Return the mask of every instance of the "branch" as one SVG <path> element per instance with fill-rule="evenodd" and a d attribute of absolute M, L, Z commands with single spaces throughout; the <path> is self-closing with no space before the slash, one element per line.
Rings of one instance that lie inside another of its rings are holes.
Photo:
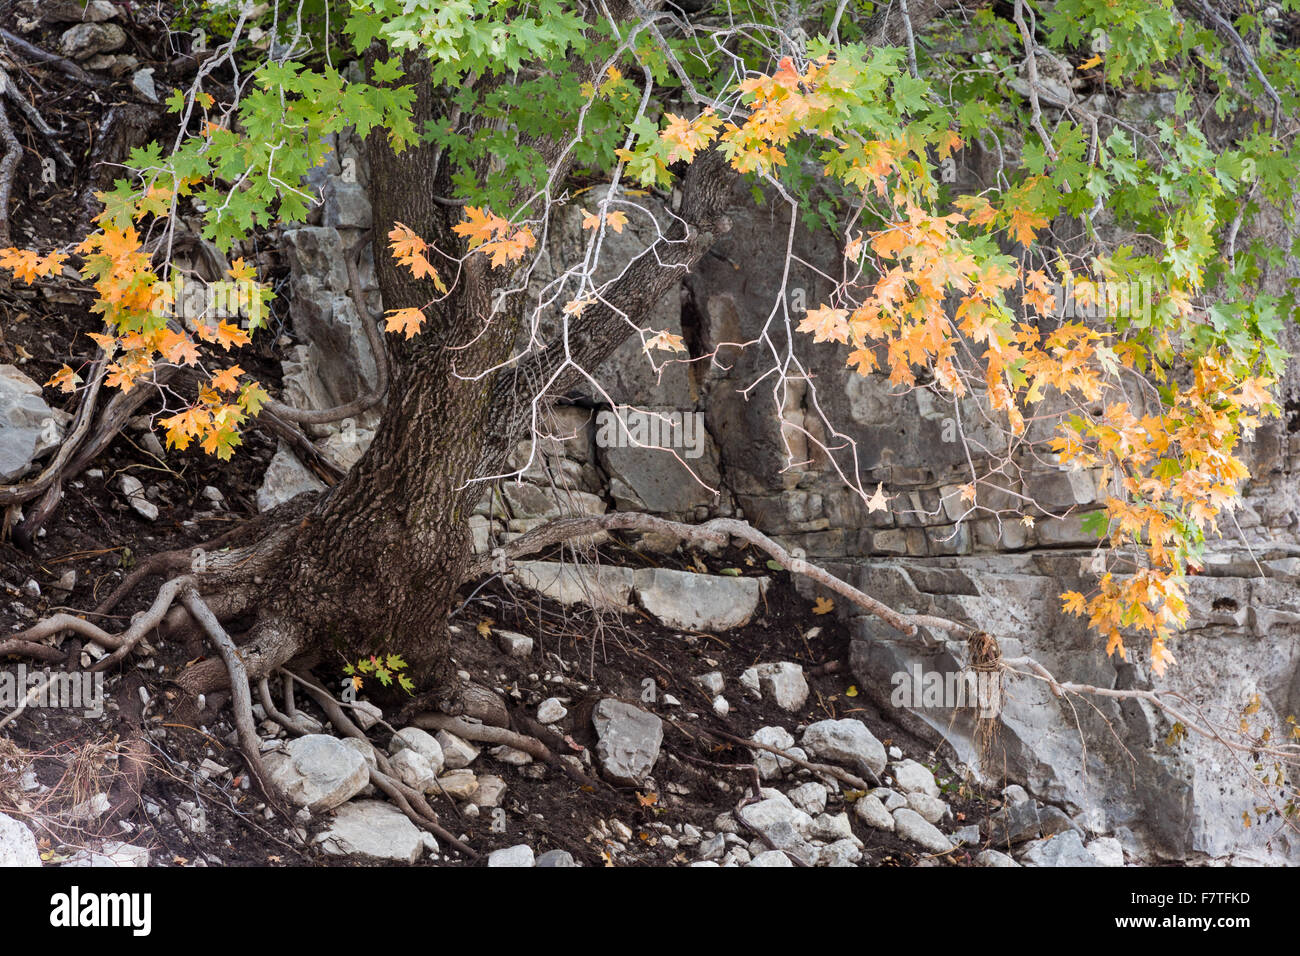
<path fill-rule="evenodd" d="M 789 572 L 808 577 L 875 615 L 903 634 L 914 637 L 920 627 L 944 631 L 964 640 L 975 633 L 976 629 L 944 618 L 928 615 L 902 614 L 817 566 L 793 555 L 779 544 L 744 521 L 730 518 L 716 518 L 699 525 L 691 525 L 637 512 L 615 512 L 605 515 L 556 519 L 508 543 L 500 551 L 508 560 L 533 553 L 555 544 L 601 531 L 630 530 L 673 535 L 684 541 L 725 546 L 731 536 L 751 544 L 770 555 Z M 463 580 L 467 581 L 491 572 L 494 557 L 490 555 L 477 559 L 467 570 Z"/>
<path fill-rule="evenodd" d="M 89 74 L 74 62 L 63 57 L 39 48 L 6 30 L 0 28 L 0 39 L 9 47 L 20 52 L 27 57 L 49 65 L 80 83 L 90 87 L 100 88 L 110 85 L 104 79 Z"/>
<path fill-rule="evenodd" d="M 14 176 L 22 155 L 20 144 L 14 134 L 2 102 L 0 102 L 0 141 L 3 141 L 5 152 L 0 164 L 0 246 L 9 246 L 11 242 L 8 209 Z"/>

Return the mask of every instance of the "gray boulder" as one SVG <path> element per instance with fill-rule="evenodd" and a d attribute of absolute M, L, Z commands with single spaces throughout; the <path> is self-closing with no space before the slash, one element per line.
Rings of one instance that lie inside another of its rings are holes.
<path fill-rule="evenodd" d="M 1024 866 L 1037 867 L 1097 867 L 1099 863 L 1084 845 L 1079 834 L 1073 830 L 1068 830 L 1055 836 L 1029 843 L 1021 857 L 1021 862 Z"/>
<path fill-rule="evenodd" d="M 316 839 L 322 849 L 332 855 L 359 855 L 414 864 L 426 846 L 422 833 L 400 810 L 388 803 L 376 800 L 357 800 L 339 808 L 327 829 Z"/>
<path fill-rule="evenodd" d="M 35 460 L 61 444 L 65 423 L 70 417 L 67 413 L 50 408 L 43 399 L 41 387 L 13 365 L 0 365 L 0 482 L 13 482 L 23 477 Z"/>
<path fill-rule="evenodd" d="M 314 734 L 295 739 L 288 744 L 285 751 L 267 754 L 265 760 L 270 777 L 294 803 L 315 812 L 327 811 L 339 806 L 358 794 L 369 782 L 369 768 L 362 754 L 333 736 Z"/>
<path fill-rule="evenodd" d="M 663 738 L 662 720 L 655 715 L 616 700 L 606 699 L 598 703 L 593 713 L 593 721 L 598 737 L 596 755 L 606 776 L 616 782 L 631 786 L 640 785 L 651 772 L 658 757 Z"/>
<path fill-rule="evenodd" d="M 845 718 L 837 720 L 822 720 L 809 725 L 804 734 L 802 744 L 806 751 L 823 760 L 842 764 L 860 772 L 864 771 L 877 778 L 886 766 L 886 752 L 883 745 L 860 720 Z"/>

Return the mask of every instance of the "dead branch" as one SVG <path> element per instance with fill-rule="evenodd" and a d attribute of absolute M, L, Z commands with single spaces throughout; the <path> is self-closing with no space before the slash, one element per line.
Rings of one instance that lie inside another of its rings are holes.
<path fill-rule="evenodd" d="M 744 521 L 728 518 L 716 518 L 699 525 L 690 525 L 636 512 L 616 512 L 607 515 L 560 518 L 523 535 L 506 545 L 502 550 L 506 558 L 513 559 L 571 539 L 601 531 L 628 530 L 669 534 L 686 541 L 722 546 L 727 544 L 729 536 L 753 545 L 771 556 L 788 571 L 808 577 L 875 615 L 903 634 L 914 637 L 921 627 L 940 630 L 964 639 L 976 632 L 973 628 L 937 616 L 899 613 L 821 568 L 793 555 L 776 542 Z M 471 580 L 491 572 L 493 557 L 487 554 L 469 566 L 465 579 Z"/>
<path fill-rule="evenodd" d="M 5 153 L 0 163 L 0 246 L 9 246 L 12 240 L 9 222 L 8 211 L 13 182 L 18 165 L 22 157 L 21 147 L 13 131 L 2 103 L 0 103 L 0 141 L 3 141 Z"/>
<path fill-rule="evenodd" d="M 47 142 L 56 159 L 67 168 L 72 169 L 76 167 L 71 158 L 57 141 L 58 133 L 49 125 L 36 107 L 24 97 L 1 66 L 0 69 L 0 89 L 19 109 Z"/>
<path fill-rule="evenodd" d="M 102 78 L 89 74 L 74 62 L 63 57 L 40 48 L 4 29 L 0 29 L 0 39 L 10 48 L 17 51 L 27 58 L 49 65 L 87 87 L 100 88 L 107 86 L 108 82 Z"/>

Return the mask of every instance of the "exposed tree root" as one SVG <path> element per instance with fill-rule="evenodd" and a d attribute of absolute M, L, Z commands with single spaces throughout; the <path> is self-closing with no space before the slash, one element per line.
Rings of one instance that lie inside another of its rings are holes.
<path fill-rule="evenodd" d="M 0 162 L 0 246 L 11 246 L 11 236 L 8 212 L 9 200 L 16 171 L 22 157 L 21 146 L 12 129 L 2 101 L 0 101 L 0 140 L 4 147 L 4 155 Z"/>
<path fill-rule="evenodd" d="M 596 790 L 600 787 L 597 782 L 562 760 L 539 738 L 519 733 L 505 728 L 472 723 L 460 717 L 434 713 L 424 713 L 413 718 L 410 725 L 428 730 L 443 730 L 473 742 L 508 746 L 524 752 L 564 773 L 580 785 Z"/>
<path fill-rule="evenodd" d="M 699 729 L 703 732 L 743 747 L 767 751 L 781 758 L 815 773 L 830 775 L 853 789 L 865 791 L 881 785 L 875 774 L 870 774 L 873 781 L 869 782 L 839 767 L 827 764 L 810 761 L 776 747 L 740 737 L 726 732 L 705 727 Z"/>
<path fill-rule="evenodd" d="M 284 668 L 294 659 L 310 667 L 312 648 L 304 630 L 293 622 L 293 611 L 264 589 L 263 580 L 282 581 L 281 570 L 294 545 L 297 521 L 315 502 L 299 500 L 261 516 L 207 544 L 203 569 L 171 578 L 161 585 L 150 608 L 136 615 L 127 629 L 114 635 L 93 622 L 68 614 L 55 614 L 0 644 L 0 655 L 20 655 L 52 662 L 65 660 L 68 654 L 43 642 L 63 631 L 76 632 L 112 652 L 93 669 L 105 670 L 126 658 L 146 634 L 159 627 L 171 634 L 198 627 L 220 651 L 221 660 L 204 660 L 181 674 L 175 684 L 192 699 L 225 686 L 232 687 L 234 715 L 241 746 L 253 777 L 272 803 L 286 803 L 266 774 L 252 717 L 252 686 L 256 686 L 267 716 L 297 735 L 307 732 L 288 693 L 283 711 L 275 706 L 267 679 L 281 671 L 305 687 L 340 734 L 368 739 L 332 694 Z M 733 538 L 761 549 L 791 572 L 805 576 L 873 614 L 903 634 L 920 637 L 922 628 L 944 631 L 970 642 L 978 630 L 937 616 L 900 613 L 796 555 L 741 520 L 719 518 L 694 526 L 639 513 L 618 512 L 609 515 L 558 519 L 509 543 L 502 551 L 508 560 L 596 531 L 625 530 L 666 533 L 688 541 L 724 547 Z M 477 685 L 456 684 L 438 703 L 446 713 L 418 713 L 409 725 L 447 731 L 476 742 L 514 747 L 559 769 L 584 786 L 596 789 L 597 783 L 556 755 L 540 737 L 512 730 L 509 710 L 497 695 Z M 1081 695 L 1149 702 L 1191 731 L 1227 746 L 1235 755 L 1266 755 L 1294 763 L 1300 755 L 1292 744 L 1239 743 L 1211 722 L 1192 714 L 1197 708 L 1173 691 L 1106 688 L 1060 681 L 1033 658 L 1021 657 L 984 663 L 1002 673 L 1046 682 L 1056 696 Z M 473 856 L 475 852 L 444 828 L 424 794 L 403 783 L 379 750 L 371 779 L 412 821 L 462 853 Z M 151 574 L 171 574 L 192 567 L 190 552 L 174 551 L 157 554 L 133 570 L 101 605 L 97 613 L 106 615 Z M 840 768 L 803 759 L 782 750 L 720 731 L 701 731 L 743 747 L 767 751 L 814 772 L 827 774 L 857 790 L 877 785 Z M 256 609 L 260 614 L 238 650 L 220 621 Z M 489 572 L 494 558 L 486 556 L 471 564 L 467 580 Z M 0 721 L 0 729 L 16 716 L 17 712 Z"/>
<path fill-rule="evenodd" d="M 390 796 L 408 818 L 418 826 L 431 832 L 438 838 L 472 859 L 480 855 L 444 827 L 423 794 L 398 780 L 387 758 L 381 750 L 374 748 L 378 768 L 370 771 L 371 783 Z M 341 704 L 329 693 L 287 669 L 288 674 L 301 683 L 322 708 L 332 725 L 342 734 L 369 742 L 367 735 L 346 715 Z"/>
<path fill-rule="evenodd" d="M 195 620 L 202 626 L 217 648 L 229 672 L 232 691 L 232 706 L 239 740 L 247 764 L 260 789 L 269 801 L 283 811 L 287 811 L 289 801 L 272 780 L 261 758 L 260 742 L 253 719 L 251 693 L 248 675 L 238 650 L 215 616 L 192 586 L 186 583 L 181 593 L 181 600 Z"/>

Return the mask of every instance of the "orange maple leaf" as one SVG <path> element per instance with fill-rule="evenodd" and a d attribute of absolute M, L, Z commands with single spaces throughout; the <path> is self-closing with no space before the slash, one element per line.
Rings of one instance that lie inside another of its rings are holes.
<path fill-rule="evenodd" d="M 424 314 L 421 309 L 412 307 L 395 310 L 389 310 L 386 314 L 386 329 L 391 332 L 400 331 L 404 333 L 405 338 L 409 339 L 419 332 L 425 318 Z"/>
<path fill-rule="evenodd" d="M 466 220 L 452 227 L 452 231 L 468 240 L 469 249 L 473 250 L 492 240 L 494 236 L 508 228 L 509 224 L 503 219 L 480 207 L 466 206 Z"/>
<path fill-rule="evenodd" d="M 251 340 L 248 334 L 237 326 L 231 323 L 223 321 L 218 324 L 215 334 L 216 341 L 224 348 L 228 350 L 233 347 L 249 344 Z"/>
<path fill-rule="evenodd" d="M 212 387 L 221 391 L 236 391 L 238 387 L 238 378 L 245 373 L 239 365 L 235 365 L 215 373 L 211 377 Z"/>

